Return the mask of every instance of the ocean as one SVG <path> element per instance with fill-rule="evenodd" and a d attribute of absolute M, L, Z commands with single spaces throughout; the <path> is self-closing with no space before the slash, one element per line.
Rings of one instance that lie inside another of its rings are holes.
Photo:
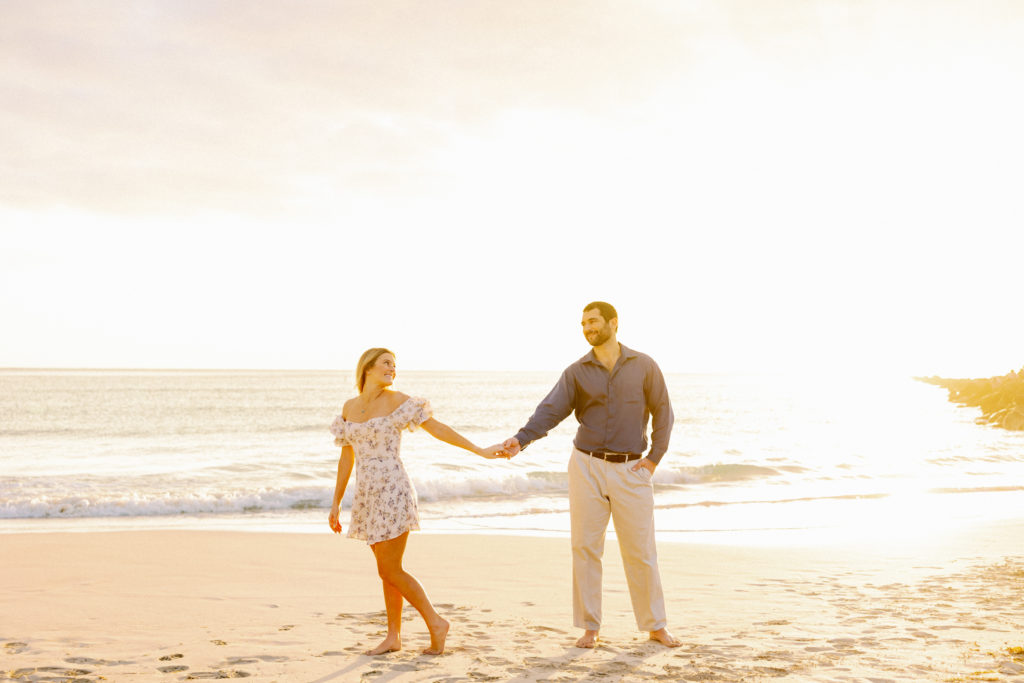
<path fill-rule="evenodd" d="M 0 370 L 0 533 L 139 529 L 209 529 L 325 533 L 339 454 L 327 427 L 352 393 L 350 373 L 329 371 L 151 370 L 13 370 Z M 1024 512 L 1024 435 L 974 424 L 977 411 L 948 403 L 944 390 L 905 377 L 823 374 L 815 376 L 667 374 L 676 419 L 669 450 L 654 476 L 657 532 L 663 539 L 750 543 L 801 540 L 899 538 L 900 534 L 938 534 L 973 521 L 1021 517 Z M 404 434 L 402 456 L 419 495 L 422 532 L 568 535 L 567 462 L 576 425 L 573 416 L 511 461 L 488 461 L 433 439 L 422 430 Z M 430 400 L 435 416 L 481 446 L 502 441 L 520 428 L 557 379 L 558 372 L 401 372 L 394 388 Z M 351 482 L 343 504 L 343 526 L 354 488 Z"/>

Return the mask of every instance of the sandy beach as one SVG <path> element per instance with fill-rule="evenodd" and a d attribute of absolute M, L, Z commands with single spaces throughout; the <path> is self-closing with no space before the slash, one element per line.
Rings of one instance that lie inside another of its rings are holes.
<path fill-rule="evenodd" d="M 570 612 L 568 539 L 538 537 L 416 534 L 411 540 L 405 566 L 416 574 L 452 627 L 443 657 L 420 655 L 429 640 L 419 617 L 407 606 L 403 651 L 376 658 L 360 654 L 383 635 L 383 606 L 371 554 L 363 544 L 326 533 L 322 535 L 184 531 L 10 534 L 0 537 L 4 555 L 0 582 L 0 681 L 160 681 L 246 677 L 269 681 L 599 681 L 681 680 L 704 681 L 1024 681 L 1024 522 L 989 524 L 942 535 L 882 544 L 843 543 L 748 546 L 661 542 L 659 549 L 671 624 L 684 646 L 671 650 L 649 641 L 635 630 L 616 545 L 609 541 L 605 569 L 605 624 L 598 649 L 577 650 Z"/>

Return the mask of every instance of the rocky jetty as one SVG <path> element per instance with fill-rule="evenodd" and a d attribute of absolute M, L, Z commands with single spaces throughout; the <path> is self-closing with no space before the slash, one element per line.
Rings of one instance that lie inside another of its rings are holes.
<path fill-rule="evenodd" d="M 981 379 L 954 379 L 935 377 L 918 377 L 920 381 L 946 388 L 949 393 L 949 401 L 968 406 L 980 407 L 983 415 L 975 420 L 978 424 L 988 424 L 1011 430 L 1024 430 L 1024 367 L 1019 371 L 1012 371 L 1006 375 Z"/>

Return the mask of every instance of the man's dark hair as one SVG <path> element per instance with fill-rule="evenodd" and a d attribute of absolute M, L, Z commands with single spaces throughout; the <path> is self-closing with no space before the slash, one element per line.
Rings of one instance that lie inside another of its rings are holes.
<path fill-rule="evenodd" d="M 599 310 L 600 313 L 605 320 L 607 322 L 617 318 L 617 311 L 611 304 L 601 301 L 596 301 L 586 305 L 583 310 L 584 313 L 595 308 Z"/>

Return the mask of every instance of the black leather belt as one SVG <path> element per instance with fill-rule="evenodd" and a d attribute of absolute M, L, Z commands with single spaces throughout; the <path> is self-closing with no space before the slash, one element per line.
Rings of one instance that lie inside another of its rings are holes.
<path fill-rule="evenodd" d="M 588 451 L 581 449 L 576 449 L 590 456 L 614 463 L 622 463 L 637 460 L 643 457 L 641 454 L 614 452 Z"/>

